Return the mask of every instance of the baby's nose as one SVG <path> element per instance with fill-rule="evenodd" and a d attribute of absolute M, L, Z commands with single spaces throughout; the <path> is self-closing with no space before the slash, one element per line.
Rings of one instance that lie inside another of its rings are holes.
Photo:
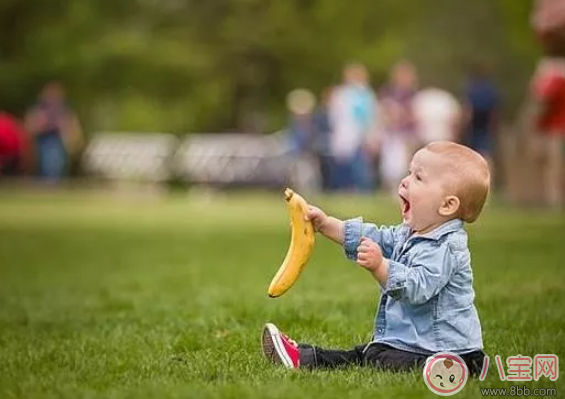
<path fill-rule="evenodd" d="M 400 183 L 400 186 L 406 188 L 408 183 L 408 176 L 407 176 L 403 178 Z"/>

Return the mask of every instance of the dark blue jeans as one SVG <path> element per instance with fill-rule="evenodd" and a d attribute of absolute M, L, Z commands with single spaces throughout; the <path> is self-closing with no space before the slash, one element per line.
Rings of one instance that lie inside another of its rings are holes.
<path fill-rule="evenodd" d="M 327 158 L 328 166 L 328 175 L 329 181 L 328 188 L 331 190 L 351 190 L 359 192 L 371 192 L 374 188 L 374 174 L 372 161 L 366 153 L 360 149 L 353 157 L 344 160 L 340 160 L 330 157 Z"/>
<path fill-rule="evenodd" d="M 64 175 L 66 170 L 67 156 L 63 141 L 58 131 L 54 132 L 47 132 L 36 136 L 36 143 L 38 162 L 38 173 L 39 177 L 46 180 L 55 181 L 60 180 Z"/>

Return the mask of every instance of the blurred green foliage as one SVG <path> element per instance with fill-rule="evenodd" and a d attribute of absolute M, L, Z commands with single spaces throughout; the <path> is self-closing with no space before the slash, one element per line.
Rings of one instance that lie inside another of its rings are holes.
<path fill-rule="evenodd" d="M 417 0 L 401 1 L 389 0 L 344 2 L 332 0 L 144 0 L 96 1 L 48 0 L 37 2 L 2 0 L 0 4 L 0 108 L 22 115 L 46 80 L 55 77 L 64 82 L 88 132 L 99 129 L 180 132 L 225 131 L 259 126 L 261 132 L 279 129 L 285 122 L 285 95 L 296 86 L 307 87 L 318 93 L 325 87 L 338 82 L 342 65 L 351 60 L 365 62 L 372 74 L 374 86 L 384 83 L 390 65 L 401 57 L 414 61 L 420 71 L 422 84 L 438 84 L 460 94 L 468 68 L 477 61 L 488 65 L 501 86 L 510 117 L 523 97 L 527 81 L 539 52 L 529 25 L 531 0 Z"/>

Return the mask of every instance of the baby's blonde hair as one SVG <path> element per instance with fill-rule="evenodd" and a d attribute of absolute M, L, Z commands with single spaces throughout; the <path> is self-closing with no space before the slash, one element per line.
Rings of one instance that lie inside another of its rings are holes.
<path fill-rule="evenodd" d="M 446 167 L 446 171 L 453 175 L 452 184 L 453 194 L 459 198 L 460 202 L 460 206 L 456 216 L 466 222 L 471 223 L 477 219 L 483 208 L 489 193 L 490 187 L 490 173 L 488 163 L 480 154 L 465 146 L 447 141 L 438 141 L 430 143 L 423 148 L 429 151 L 441 155 L 447 163 Z"/>

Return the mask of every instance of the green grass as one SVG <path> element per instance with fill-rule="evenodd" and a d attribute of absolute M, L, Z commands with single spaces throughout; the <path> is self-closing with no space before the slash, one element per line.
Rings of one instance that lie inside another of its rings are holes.
<path fill-rule="evenodd" d="M 287 214 L 281 196 L 235 194 L 221 197 L 181 196 L 163 199 L 121 198 L 76 194 L 0 192 L 0 398 L 100 397 L 117 398 L 179 398 L 194 397 L 259 398 L 436 397 L 426 387 L 420 374 L 396 375 L 358 368 L 336 371 L 295 372 L 273 367 L 262 358 L 259 343 L 262 325 L 270 320 L 296 339 L 323 346 L 347 348 L 369 339 L 378 293 L 369 275 L 344 257 L 341 249 L 320 237 L 312 259 L 296 285 L 282 298 L 270 299 L 265 292 L 286 251 L 289 235 Z M 478 223 L 469 227 L 474 266 L 476 302 L 482 321 L 485 349 L 492 357 L 546 353 L 565 355 L 565 271 L 563 266 L 565 222 L 563 215 L 536 211 L 527 213 L 492 203 Z M 339 217 L 362 215 L 386 224 L 398 222 L 397 206 L 384 198 L 322 197 L 313 200 Z M 457 398 L 479 398 L 479 387 L 510 387 L 512 383 L 499 381 L 496 368 L 491 366 L 486 382 L 470 381 Z M 557 387 L 559 395 L 564 395 L 563 376 L 554 384 L 544 377 L 538 382 L 525 383 L 529 387 Z"/>

